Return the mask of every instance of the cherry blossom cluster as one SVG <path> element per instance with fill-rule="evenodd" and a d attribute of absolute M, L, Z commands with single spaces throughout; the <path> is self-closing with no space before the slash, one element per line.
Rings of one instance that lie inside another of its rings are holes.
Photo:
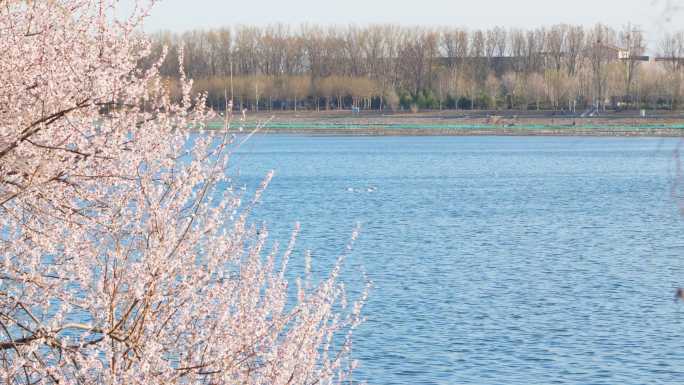
<path fill-rule="evenodd" d="M 362 321 L 361 310 L 366 294 L 348 306 L 338 275 L 348 250 L 344 250 L 327 278 L 314 282 L 305 278 L 290 287 L 285 273 L 300 226 L 296 225 L 290 243 L 282 249 L 267 240 L 268 230 L 250 223 L 249 215 L 273 175 L 269 172 L 254 196 L 232 190 L 228 170 L 231 153 L 246 137 L 232 133 L 229 115 L 222 130 L 205 132 L 205 123 L 217 117 L 205 107 L 203 95 L 191 95 L 192 81 L 182 78 L 182 101 L 173 102 L 159 70 L 163 57 L 150 66 L 140 66 L 150 54 L 150 44 L 139 31 L 152 5 L 140 3 L 125 19 L 120 17 L 114 0 L 0 1 L 0 284 L 0 382 L 10 384 L 328 384 L 348 381 L 355 364 L 350 356 L 352 330 Z"/>

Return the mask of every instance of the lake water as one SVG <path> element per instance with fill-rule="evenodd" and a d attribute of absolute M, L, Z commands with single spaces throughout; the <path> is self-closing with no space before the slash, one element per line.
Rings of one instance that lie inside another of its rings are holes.
<path fill-rule="evenodd" d="M 253 138 L 233 157 L 244 183 L 250 188 L 271 168 L 277 173 L 254 217 L 269 224 L 273 238 L 286 242 L 294 221 L 302 222 L 299 250 L 312 249 L 318 271 L 325 271 L 344 246 L 357 222 L 363 229 L 342 278 L 354 290 L 362 281 L 362 270 L 375 283 L 365 313 L 368 319 L 355 336 L 354 355 L 362 363 L 354 379 L 375 384 L 668 384 L 684 381 L 684 305 L 673 302 L 674 288 L 684 284 L 684 221 L 671 194 L 675 165 L 673 151 L 679 140 L 642 138 L 471 137 L 331 137 L 266 136 Z M 301 270 L 301 257 L 291 268 Z"/>

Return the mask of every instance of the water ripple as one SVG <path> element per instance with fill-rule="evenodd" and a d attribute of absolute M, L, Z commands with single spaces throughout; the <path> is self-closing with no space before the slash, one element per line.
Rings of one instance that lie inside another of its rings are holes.
<path fill-rule="evenodd" d="M 343 246 L 356 222 L 363 224 L 362 235 L 343 277 L 354 291 L 361 284 L 358 271 L 363 268 L 376 285 L 365 312 L 369 321 L 359 329 L 354 349 L 362 366 L 354 376 L 373 384 L 672 384 L 684 379 L 684 351 L 681 347 L 684 328 L 684 306 L 672 303 L 673 288 L 684 284 L 681 235 L 684 225 L 669 194 L 671 151 L 676 142 L 642 138 L 350 138 L 269 136 L 257 138 L 235 157 L 243 180 L 254 187 L 267 169 L 276 169 L 276 176 L 255 215 L 269 222 L 276 238 L 284 240 L 296 219 L 303 223 L 300 246 L 314 250 L 316 270 L 323 273 Z M 295 273 L 303 262 L 293 261 Z"/>

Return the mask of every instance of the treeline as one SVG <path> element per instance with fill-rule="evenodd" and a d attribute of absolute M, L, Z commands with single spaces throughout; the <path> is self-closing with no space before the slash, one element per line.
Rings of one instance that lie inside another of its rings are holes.
<path fill-rule="evenodd" d="M 653 49 L 658 59 L 644 57 L 646 50 L 645 35 L 631 24 L 617 30 L 600 24 L 588 29 L 582 26 L 562 25 L 528 30 L 496 28 L 485 30 L 469 30 L 454 28 L 426 28 L 386 25 L 335 27 L 304 25 L 296 28 L 280 24 L 263 27 L 245 26 L 212 30 L 200 30 L 177 34 L 164 32 L 153 35 L 154 49 L 158 54 L 165 45 L 169 53 L 161 69 L 172 85 L 179 75 L 179 49 L 183 46 L 183 67 L 187 75 L 195 80 L 195 90 L 208 92 L 208 103 L 220 110 L 232 96 L 236 108 L 265 109 L 346 109 L 352 107 L 367 109 L 539 109 L 572 110 L 594 106 L 598 108 L 660 108 L 677 109 L 681 103 L 684 54 L 684 32 L 668 34 Z"/>

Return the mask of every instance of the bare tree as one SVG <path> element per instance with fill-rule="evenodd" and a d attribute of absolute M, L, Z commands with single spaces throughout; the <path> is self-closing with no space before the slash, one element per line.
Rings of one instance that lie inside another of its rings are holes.
<path fill-rule="evenodd" d="M 567 55 L 567 44 L 568 26 L 563 24 L 552 27 L 547 35 L 547 54 L 552 60 L 553 67 L 558 73 L 562 68 L 564 59 Z"/>
<path fill-rule="evenodd" d="M 613 60 L 617 59 L 618 54 L 615 47 L 615 38 L 614 31 L 604 25 L 598 24 L 591 31 L 588 38 L 589 42 L 586 50 L 588 59 L 591 66 L 592 80 L 594 88 L 594 102 L 597 107 L 605 107 L 605 94 L 608 76 L 607 65 Z"/>
<path fill-rule="evenodd" d="M 625 63 L 624 95 L 629 96 L 632 100 L 633 88 L 635 87 L 636 77 L 638 73 L 638 68 L 642 61 L 641 57 L 645 51 L 645 43 L 642 31 L 636 26 L 627 23 L 619 33 L 619 41 L 620 47 L 626 51 L 626 57 L 619 58 Z"/>
<path fill-rule="evenodd" d="M 583 28 L 579 26 L 572 26 L 568 28 L 566 44 L 566 54 L 565 52 L 567 71 L 570 76 L 574 76 L 578 69 L 578 67 L 581 63 L 581 60 L 585 51 L 585 33 Z"/>
<path fill-rule="evenodd" d="M 184 68 L 196 79 L 195 90 L 208 92 L 207 102 L 214 108 L 225 104 L 222 88 L 228 88 L 231 73 L 235 78 L 233 84 L 252 88 L 238 99 L 252 103 L 256 92 L 253 80 L 262 75 L 270 77 L 272 83 L 270 101 L 293 107 L 293 92 L 282 86 L 291 82 L 291 77 L 309 76 L 309 92 L 311 103 L 305 103 L 298 97 L 298 108 L 308 106 L 319 109 L 322 102 L 330 105 L 328 77 L 348 78 L 351 84 L 363 84 L 368 79 L 378 90 L 372 98 L 379 98 L 379 103 L 371 102 L 366 95 L 362 102 L 375 108 L 383 108 L 385 95 L 403 95 L 403 101 L 423 95 L 464 96 L 466 87 L 476 98 L 488 94 L 486 82 L 492 72 L 500 82 L 507 73 L 514 72 L 519 83 L 533 74 L 539 74 L 546 80 L 550 108 L 559 108 L 561 99 L 602 104 L 609 99 L 638 101 L 640 68 L 646 47 L 645 35 L 629 23 L 617 33 L 612 29 L 601 25 L 590 28 L 560 24 L 546 28 L 505 30 L 499 27 L 469 32 L 460 28 L 447 27 L 438 29 L 389 25 L 351 26 L 333 26 L 303 25 L 296 28 L 280 24 L 262 26 L 242 26 L 205 31 L 191 31 L 183 34 L 159 33 L 155 35 L 152 52 L 158 57 L 166 46 L 169 53 L 160 68 L 162 75 L 177 81 L 179 77 L 177 55 L 182 46 L 184 53 Z M 676 33 L 666 35 L 659 45 L 660 53 L 659 62 L 669 79 L 669 86 L 662 88 L 663 95 L 676 107 L 678 101 L 684 52 L 682 37 Z M 624 73 L 609 73 L 617 70 L 613 63 L 622 63 Z M 622 82 L 620 89 L 613 87 L 618 77 Z M 145 60 L 141 65 L 148 68 L 153 61 Z M 612 83 L 609 91 L 607 87 L 608 75 Z M 568 87 L 569 92 L 560 91 L 561 86 Z M 655 67 L 649 66 L 644 71 L 653 71 Z M 517 97 L 522 98 L 526 93 L 518 92 Z M 522 84 L 518 89 L 529 88 Z"/>

